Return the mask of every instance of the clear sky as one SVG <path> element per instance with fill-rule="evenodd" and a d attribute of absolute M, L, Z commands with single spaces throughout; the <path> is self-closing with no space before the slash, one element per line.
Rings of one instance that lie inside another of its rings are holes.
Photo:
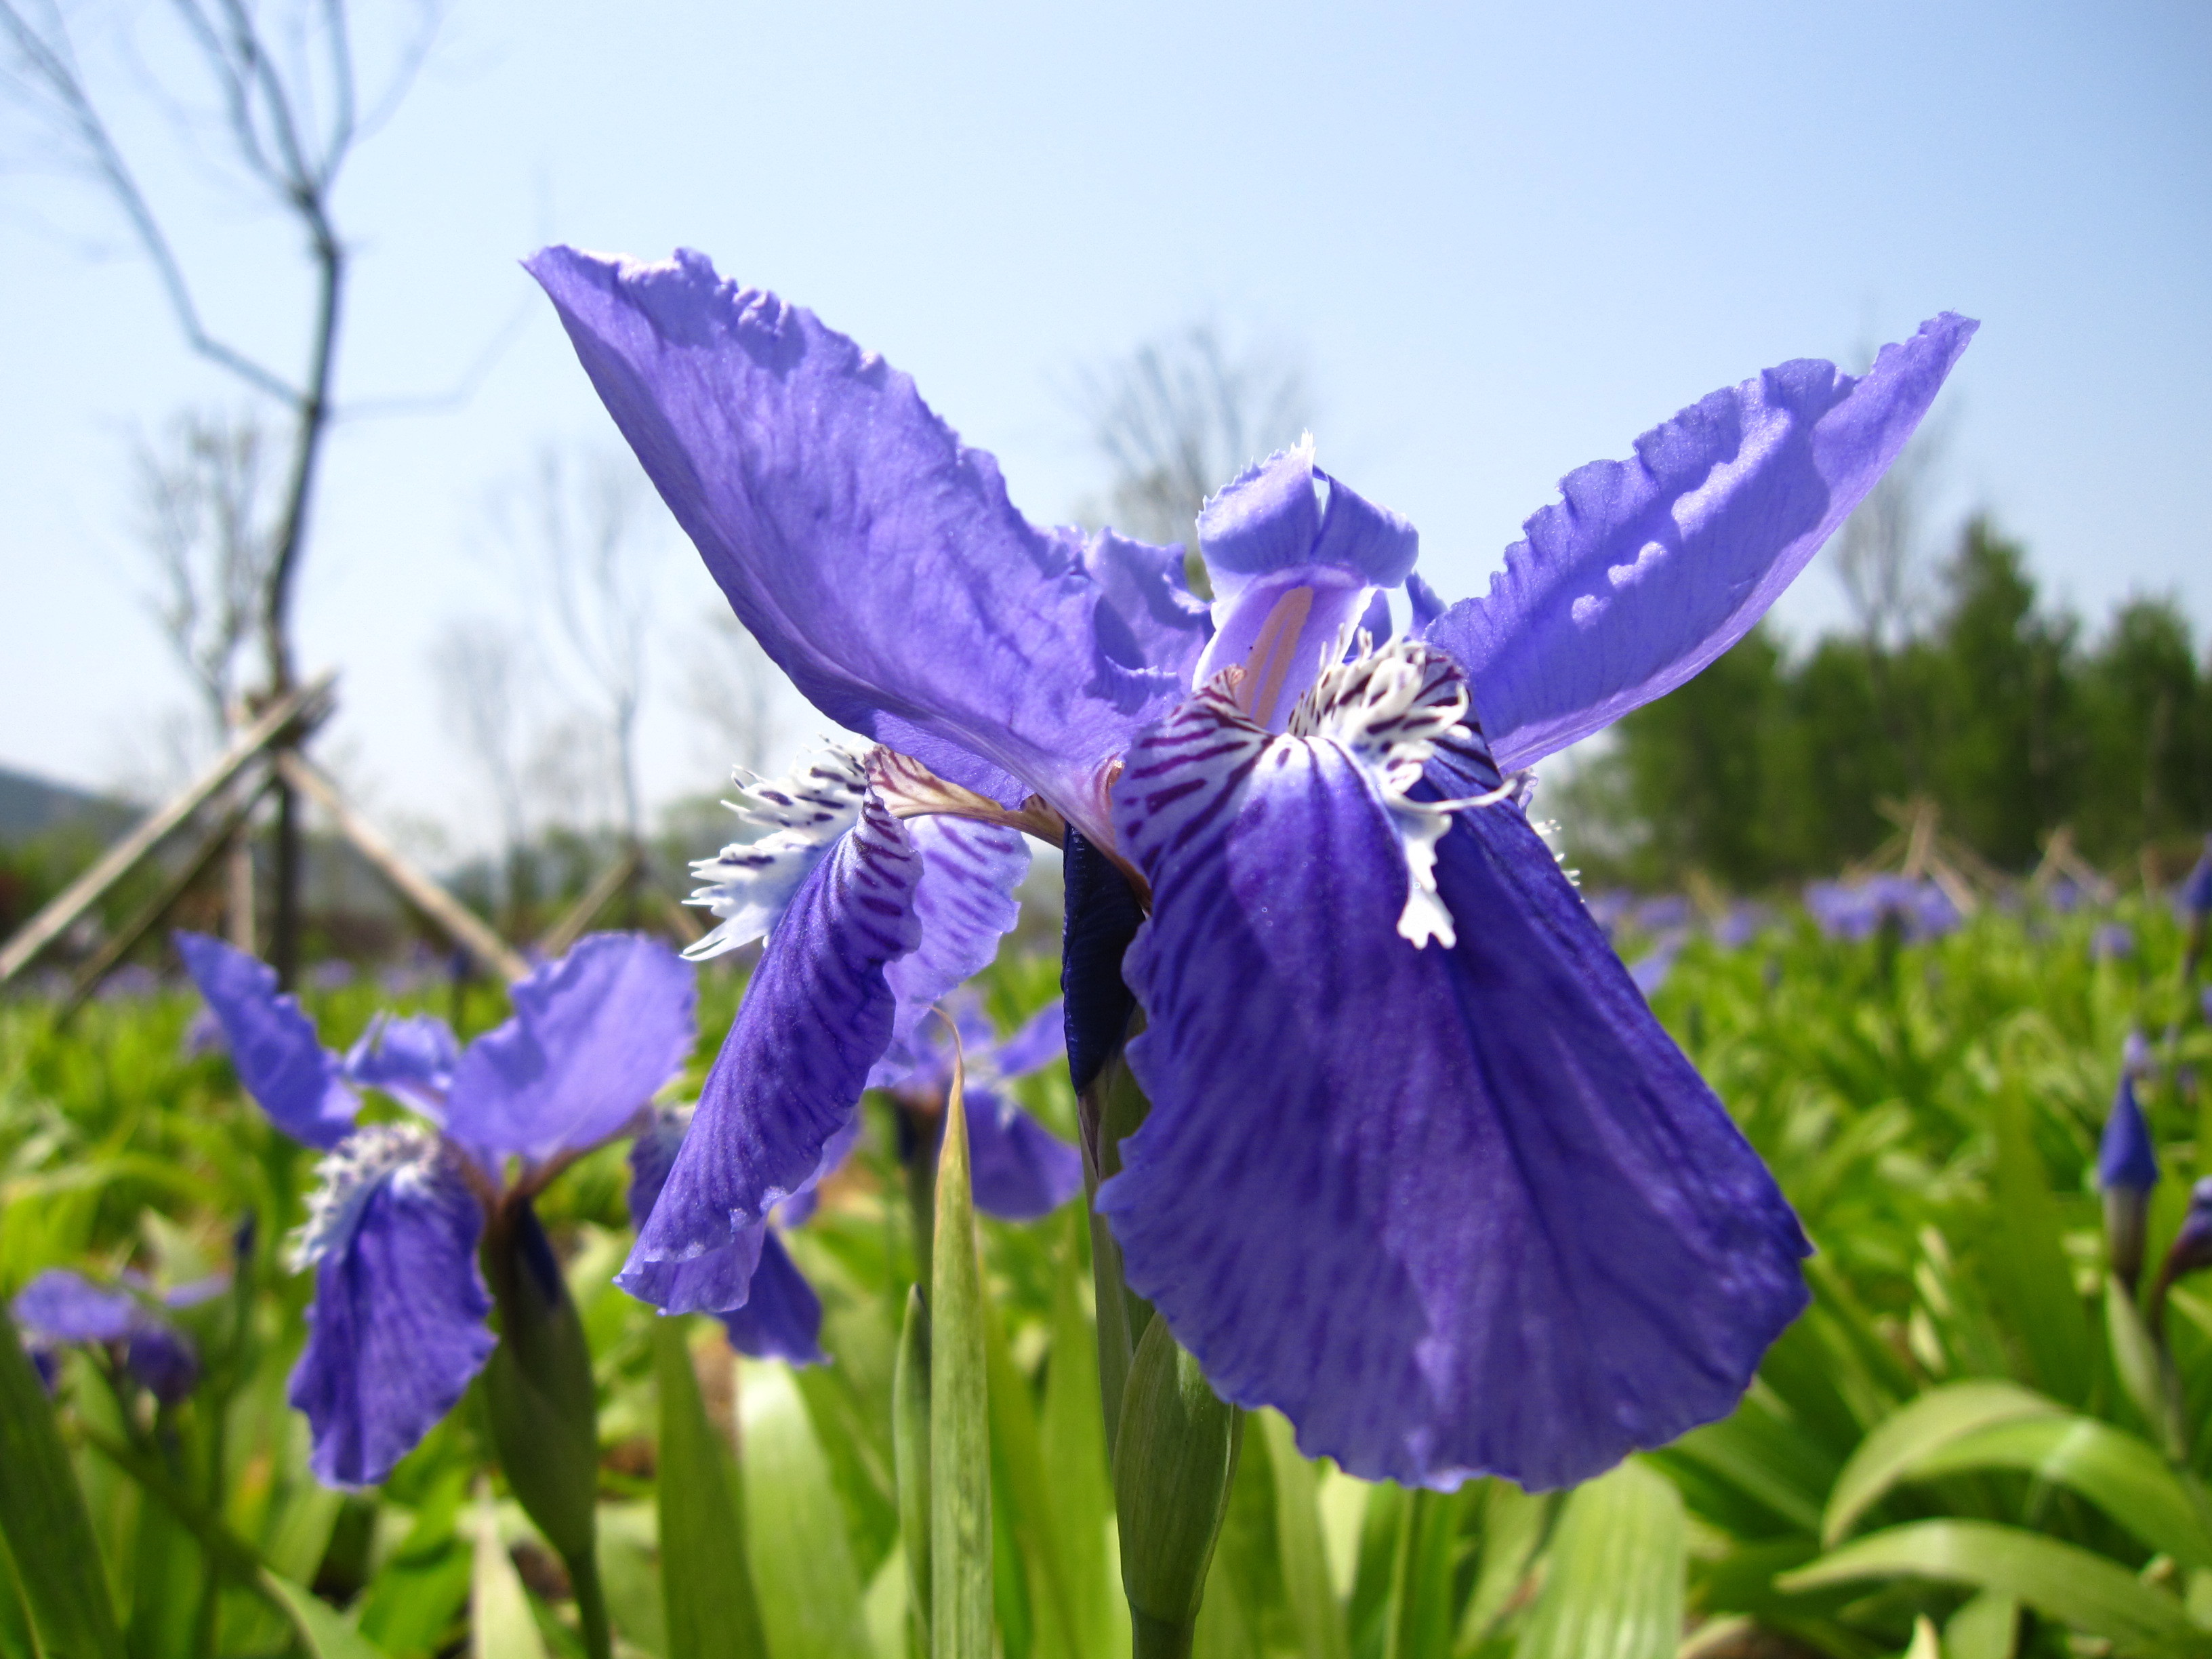
<path fill-rule="evenodd" d="M 486 497 L 542 444 L 609 430 L 553 319 L 514 261 L 544 240 L 659 257 L 680 243 L 813 309 L 905 369 L 969 441 L 998 453 L 1017 501 L 1036 519 L 1061 519 L 1101 482 L 1066 390 L 1080 369 L 1200 314 L 1241 337 L 1292 342 L 1310 364 L 1322 464 L 1420 526 L 1424 570 L 1448 597 L 1474 590 L 1558 479 L 1711 389 L 1794 356 L 1855 356 L 1946 307 L 1984 319 L 1948 396 L 1951 504 L 1984 505 L 2027 543 L 2049 588 L 2096 617 L 2133 592 L 2179 592 L 2201 624 L 2212 618 L 2212 10 L 2196 0 L 2102 4 L 1250 5 L 758 6 L 738 0 L 456 0 L 428 71 L 347 179 L 338 206 L 359 254 L 340 390 L 360 399 L 450 385 L 518 314 L 525 320 L 473 397 L 454 411 L 351 422 L 336 436 L 301 602 L 305 659 L 346 671 L 338 751 L 383 811 L 446 821 L 463 844 L 484 838 L 486 807 L 424 669 L 429 641 L 453 617 L 521 611 L 524 579 L 488 550 Z M 1 378 L 0 762 L 99 783 L 182 689 L 143 611 L 143 574 L 129 535 L 128 435 L 187 404 L 240 402 L 234 386 L 185 355 L 147 270 L 70 183 L 16 166 L 0 176 Z M 205 179 L 156 120 L 124 120 L 220 330 L 283 362 L 301 351 L 303 283 L 287 237 Z M 657 796 L 714 788 L 719 775 L 674 714 L 678 642 L 714 595 L 688 553 L 665 575 L 671 632 L 651 716 L 649 787 Z M 157 73 L 173 52 L 148 7 L 85 10 L 100 62 L 121 41 Z M 1800 634 L 1839 616 L 1833 578 L 1817 564 L 1783 611 Z M 118 108 L 146 76 L 119 58 Z"/>

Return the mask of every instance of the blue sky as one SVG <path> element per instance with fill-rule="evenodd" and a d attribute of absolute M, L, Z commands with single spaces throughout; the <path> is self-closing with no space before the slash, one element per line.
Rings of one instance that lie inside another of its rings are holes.
<path fill-rule="evenodd" d="M 1304 355 L 1324 465 L 1420 526 L 1424 569 L 1448 596 L 1475 589 L 1557 480 L 1709 390 L 1792 356 L 1853 356 L 1947 307 L 1985 322 L 1948 394 L 1947 503 L 1985 506 L 2027 543 L 2049 588 L 2095 617 L 2132 592 L 2179 592 L 2201 623 L 2211 617 L 2212 11 L 2192 0 L 2108 5 L 978 6 L 457 1 L 424 76 L 349 177 L 338 205 L 359 253 L 341 392 L 364 398 L 448 386 L 518 314 L 520 331 L 458 410 L 349 423 L 337 437 L 301 601 L 305 658 L 344 667 L 346 706 L 333 748 L 380 809 L 481 841 L 486 807 L 424 669 L 429 640 L 452 618 L 526 610 L 527 581 L 489 548 L 487 496 L 544 442 L 608 431 L 556 326 L 513 262 L 546 239 L 657 257 L 680 243 L 803 303 L 905 368 L 969 441 L 994 450 L 1031 517 L 1060 519 L 1101 482 L 1066 391 L 1081 369 L 1198 315 Z M 112 777 L 180 686 L 143 615 L 126 494 L 128 435 L 188 403 L 238 404 L 236 389 L 185 354 L 148 272 L 70 183 L 18 166 L 0 175 L 0 275 L 12 324 L 0 337 L 0 470 L 10 508 L 1 543 L 0 762 L 90 782 Z M 222 330 L 282 362 L 299 353 L 303 290 L 286 235 L 209 178 L 155 120 L 122 123 L 173 217 L 207 307 Z M 664 577 L 672 638 L 649 718 L 648 786 L 659 796 L 714 788 L 720 775 L 675 708 L 676 642 L 714 598 L 687 554 Z M 95 59 L 124 40 L 158 73 L 174 47 L 129 6 L 95 18 Z M 1782 612 L 1801 635 L 1841 615 L 1833 577 L 1816 563 Z"/>

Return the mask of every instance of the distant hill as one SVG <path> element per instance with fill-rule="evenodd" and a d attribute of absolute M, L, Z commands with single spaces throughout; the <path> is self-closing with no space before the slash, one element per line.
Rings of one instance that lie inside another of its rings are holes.
<path fill-rule="evenodd" d="M 143 809 L 119 800 L 0 766 L 0 845 L 15 845 L 55 828 L 69 825 L 83 827 L 104 840 L 118 836 L 143 815 Z"/>

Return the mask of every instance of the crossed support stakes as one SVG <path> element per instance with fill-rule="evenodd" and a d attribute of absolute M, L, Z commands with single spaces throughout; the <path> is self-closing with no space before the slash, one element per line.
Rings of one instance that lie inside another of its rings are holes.
<path fill-rule="evenodd" d="M 280 780 L 322 809 L 343 837 L 418 911 L 484 969 L 513 981 L 528 973 L 530 963 L 489 927 L 408 860 L 345 799 L 333 781 L 307 758 L 299 745 L 334 709 L 335 672 L 327 672 L 277 699 L 253 720 L 210 766 L 131 830 L 0 946 L 0 984 L 15 978 L 119 881 L 178 831 L 194 824 L 196 838 L 151 898 L 106 941 L 76 974 L 65 1008 L 73 1012 L 146 933 L 158 927 L 188 890 L 232 844 L 258 799 Z M 593 888 L 599 908 L 619 884 L 603 878 Z M 560 924 L 570 941 L 591 919 L 588 914 Z M 618 866 L 625 880 L 636 859 L 633 850 Z"/>

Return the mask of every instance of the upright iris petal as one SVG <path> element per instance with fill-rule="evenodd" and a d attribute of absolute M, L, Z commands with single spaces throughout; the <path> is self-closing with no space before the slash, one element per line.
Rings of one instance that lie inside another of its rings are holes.
<path fill-rule="evenodd" d="M 1436 849 L 1435 879 L 1456 938 L 1416 947 L 1400 929 L 1411 878 L 1389 805 L 1349 731 L 1270 737 L 1212 689 L 1139 744 L 1115 791 L 1122 846 L 1152 884 L 1155 905 L 1125 964 L 1150 1023 L 1127 1052 L 1153 1108 L 1098 1197 L 1122 1246 L 1130 1285 L 1153 1301 L 1226 1399 L 1284 1409 L 1307 1449 L 1363 1477 L 1448 1486 L 1474 1471 L 1500 1472 L 1528 1486 L 1564 1486 L 1732 1408 L 1765 1347 L 1806 1299 L 1795 1265 L 1806 1247 L 1786 1204 L 1715 1097 L 1663 1034 L 1540 840 L 1510 805 L 1461 813 Z"/>
<path fill-rule="evenodd" d="M 561 961 L 542 967 L 510 988 L 515 1012 L 509 1020 L 471 1042 L 455 1066 L 447 1109 L 447 1131 L 464 1144 L 539 1160 L 587 1148 L 616 1134 L 681 1066 L 695 1040 L 693 970 L 663 944 L 641 935 L 611 933 L 589 936 Z"/>
<path fill-rule="evenodd" d="M 1426 633 L 1468 668 L 1478 710 L 1498 765 L 1508 771 L 1529 765 L 1690 678 L 1749 630 L 1887 468 L 1919 422 L 1978 325 L 1948 312 L 1927 323 L 1911 341 L 1885 347 L 1867 374 L 1855 379 L 1820 361 L 1797 360 L 1709 396 L 1638 440 L 1633 461 L 1590 463 L 1562 480 L 1563 501 L 1533 515 L 1485 596 L 1453 605 Z"/>
<path fill-rule="evenodd" d="M 1008 805 L 1038 790 L 1068 816 L 1099 825 L 1097 775 L 1133 734 L 1180 696 L 1206 632 L 1203 613 L 1179 588 L 1174 550 L 1036 530 L 1012 507 L 993 458 L 969 448 L 923 404 L 908 379 L 775 295 L 721 282 L 703 256 L 685 252 L 667 265 L 637 264 L 551 247 L 527 263 L 557 307 L 586 373 L 751 635 L 822 712 Z"/>
<path fill-rule="evenodd" d="M 459 1045 L 445 1021 L 427 1013 L 397 1017 L 380 1011 L 344 1059 L 345 1077 L 356 1086 L 380 1090 L 434 1121 L 442 1121 L 446 1098 L 459 1055 Z"/>
<path fill-rule="evenodd" d="M 222 1024 L 239 1079 L 274 1124 L 294 1139 L 322 1150 L 332 1147 L 350 1130 L 359 1099 L 343 1080 L 343 1065 L 337 1055 L 322 1047 L 312 1022 L 292 996 L 278 994 L 276 974 L 267 964 L 209 936 L 179 932 L 173 940 L 198 988 Z"/>
<path fill-rule="evenodd" d="M 313 1431 L 312 1469 L 325 1484 L 351 1486 L 378 1483 L 458 1400 L 496 1344 L 485 1322 L 492 1307 L 476 1257 L 484 1214 L 448 1151 L 419 1130 L 387 1124 L 364 1130 L 326 1164 L 322 1191 L 296 1249 L 299 1263 L 314 1267 L 317 1291 L 307 1311 L 308 1340 L 289 1382 L 289 1401 L 307 1416 Z"/>

